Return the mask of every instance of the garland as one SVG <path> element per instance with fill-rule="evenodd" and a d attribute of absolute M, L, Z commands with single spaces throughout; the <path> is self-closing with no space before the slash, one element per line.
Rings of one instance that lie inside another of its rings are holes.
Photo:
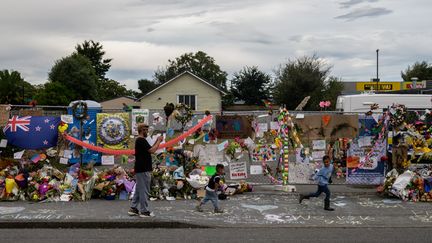
<path fill-rule="evenodd" d="M 82 101 L 78 101 L 73 104 L 72 107 L 73 116 L 77 119 L 81 120 L 87 117 L 88 108 L 87 103 Z M 80 110 L 81 110 L 81 112 L 77 112 Z"/>

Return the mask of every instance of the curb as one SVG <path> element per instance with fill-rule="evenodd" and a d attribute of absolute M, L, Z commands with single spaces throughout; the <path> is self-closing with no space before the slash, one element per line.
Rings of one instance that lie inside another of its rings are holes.
<path fill-rule="evenodd" d="M 54 228 L 52 229 L 65 228 L 71 229 L 76 228 L 78 229 L 83 228 L 99 228 L 103 229 L 118 228 L 212 228 L 208 226 L 180 222 L 170 221 L 89 221 L 85 221 L 22 221 L 4 221 L 0 222 L 0 229 L 23 228 Z"/>
<path fill-rule="evenodd" d="M 301 193 L 298 191 L 294 192 L 276 191 L 254 191 L 250 193 L 252 194 L 256 194 L 269 195 L 289 196 L 297 196 Z M 362 192 L 339 192 L 331 191 L 331 194 L 334 195 L 338 195 L 353 196 L 357 195 L 372 196 L 380 196 L 380 194 L 374 191 L 368 192 L 360 191 Z"/>

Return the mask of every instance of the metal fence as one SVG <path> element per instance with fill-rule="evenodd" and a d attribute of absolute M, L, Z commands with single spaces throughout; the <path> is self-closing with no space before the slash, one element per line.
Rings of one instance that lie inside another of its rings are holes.
<path fill-rule="evenodd" d="M 27 106 L 12 106 L 11 115 L 25 115 L 33 113 L 40 113 L 40 115 L 49 116 L 58 116 L 69 113 L 66 106 L 39 106 L 35 107 Z M 255 117 L 258 123 L 274 121 L 277 117 L 278 110 L 273 111 L 273 114 L 268 115 L 268 111 L 264 110 L 258 111 L 224 111 L 213 115 L 239 115 L 241 116 L 246 115 Z M 266 176 L 262 175 L 250 175 L 250 166 L 253 165 L 259 166 L 262 164 L 260 161 L 254 162 L 250 154 L 246 152 L 240 161 L 245 161 L 248 175 L 246 181 L 251 183 L 264 184 L 269 184 L 273 182 Z M 152 125 L 155 132 L 165 132 L 167 128 L 165 112 L 161 109 L 150 110 L 150 125 Z M 304 116 L 314 115 L 335 114 L 343 114 L 345 115 L 350 114 L 354 115 L 364 113 L 344 113 L 333 111 L 292 111 L 290 112 L 294 117 L 298 114 L 304 114 Z M 280 165 L 279 162 L 279 154 L 276 161 L 269 161 L 265 163 L 272 169 L 272 175 L 278 180 L 282 175 L 276 175 L 275 173 Z M 151 124 L 152 116 L 157 113 L 165 120 L 165 124 Z M 204 116 L 204 112 L 196 112 L 191 123 L 196 123 Z M 107 113 L 122 113 L 126 111 L 120 109 L 102 109 L 102 112 Z M 181 125 L 175 121 L 171 121 L 170 127 L 180 131 Z M 333 183 L 340 184 L 345 184 L 345 179 L 335 179 Z M 230 181 L 229 174 L 230 173 L 229 166 L 226 166 L 226 172 L 228 181 Z M 215 125 L 216 116 L 213 117 L 213 128 Z M 409 111 L 413 114 L 417 115 L 418 111 Z M 291 162 L 292 157 L 290 159 Z"/>

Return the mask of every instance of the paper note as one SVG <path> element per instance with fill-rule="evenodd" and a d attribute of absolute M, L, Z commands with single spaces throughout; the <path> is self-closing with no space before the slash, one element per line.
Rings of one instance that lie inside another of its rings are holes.
<path fill-rule="evenodd" d="M 7 140 L 5 139 L 1 139 L 0 143 L 0 147 L 4 148 L 7 147 Z"/>
<path fill-rule="evenodd" d="M 69 159 L 72 158 L 73 151 L 71 150 L 64 150 L 63 158 L 64 157 Z"/>
<path fill-rule="evenodd" d="M 325 150 L 326 148 L 326 141 L 324 140 L 314 140 L 312 141 L 313 145 L 313 149 L 316 150 Z"/>
<path fill-rule="evenodd" d="M 61 121 L 68 124 L 73 124 L 73 116 L 71 115 L 61 115 Z"/>
<path fill-rule="evenodd" d="M 253 175 L 258 175 L 263 174 L 263 169 L 261 165 L 251 165 L 250 168 L 250 174 Z"/>
<path fill-rule="evenodd" d="M 25 151 L 25 150 L 22 151 L 14 153 L 14 159 L 21 159 Z"/>
<path fill-rule="evenodd" d="M 228 145 L 228 140 L 225 140 L 225 141 L 217 145 L 217 148 L 219 152 L 224 150 Z"/>
<path fill-rule="evenodd" d="M 61 157 L 59 163 L 61 164 L 63 164 L 67 165 L 68 163 L 68 158 Z"/>
<path fill-rule="evenodd" d="M 106 155 L 102 156 L 101 160 L 101 164 L 104 165 L 114 165 L 114 156 L 110 155 L 112 156 L 104 156 Z"/>
<path fill-rule="evenodd" d="M 297 114 L 296 115 L 296 119 L 304 119 L 304 114 L 299 114 L 301 113 Z"/>

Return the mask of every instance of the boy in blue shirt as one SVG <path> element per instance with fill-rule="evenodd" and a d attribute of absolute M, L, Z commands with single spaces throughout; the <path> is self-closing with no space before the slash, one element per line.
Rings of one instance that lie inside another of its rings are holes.
<path fill-rule="evenodd" d="M 310 199 L 310 197 L 318 197 L 323 191 L 326 195 L 326 196 L 324 200 L 324 210 L 330 211 L 334 211 L 334 209 L 330 207 L 330 192 L 328 188 L 328 184 L 332 182 L 331 180 L 331 176 L 333 171 L 333 166 L 330 162 L 330 158 L 327 155 L 323 157 L 323 161 L 324 165 L 314 176 L 314 180 L 318 181 L 318 188 L 316 192 L 315 193 L 311 193 L 307 195 L 300 194 L 299 201 L 300 204 L 304 199 Z"/>

